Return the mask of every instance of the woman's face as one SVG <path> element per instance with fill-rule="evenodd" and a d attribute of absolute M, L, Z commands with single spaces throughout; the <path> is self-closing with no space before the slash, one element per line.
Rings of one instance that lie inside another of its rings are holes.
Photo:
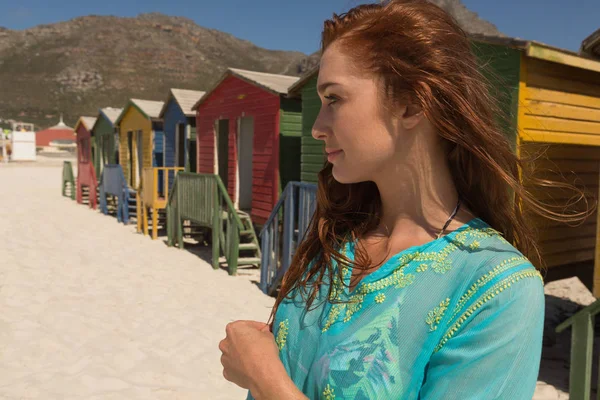
<path fill-rule="evenodd" d="M 313 127 L 312 134 L 315 139 L 324 141 L 328 161 L 333 165 L 332 175 L 338 182 L 347 184 L 365 181 L 373 181 L 375 177 L 393 165 L 392 161 L 402 157 L 402 153 L 406 152 L 411 141 L 408 133 L 403 125 L 403 118 L 396 118 L 383 111 L 380 101 L 379 86 L 377 79 L 369 74 L 358 74 L 354 68 L 352 60 L 343 54 L 335 42 L 324 53 L 321 60 L 317 86 L 322 105 L 318 116 Z M 399 115 L 404 115 L 404 110 L 397 110 Z"/>

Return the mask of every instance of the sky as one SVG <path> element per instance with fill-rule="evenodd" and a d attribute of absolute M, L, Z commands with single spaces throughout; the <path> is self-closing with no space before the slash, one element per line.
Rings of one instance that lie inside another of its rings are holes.
<path fill-rule="evenodd" d="M 129 0 L 19 0 L 0 0 L 0 26 L 11 29 L 22 30 L 41 24 L 55 23 L 86 15 L 109 15 L 133 17 L 141 13 L 154 12 L 187 17 L 204 27 L 217 29 L 252 42 L 261 47 L 269 49 L 298 51 L 309 54 L 318 49 L 322 23 L 334 13 L 340 13 L 368 0 L 203 0 L 150 0 L 133 2 Z M 481 17 L 495 24 L 501 32 L 509 36 L 536 41 L 577 52 L 582 40 L 600 27 L 600 0 L 463 0 L 464 4 Z"/>

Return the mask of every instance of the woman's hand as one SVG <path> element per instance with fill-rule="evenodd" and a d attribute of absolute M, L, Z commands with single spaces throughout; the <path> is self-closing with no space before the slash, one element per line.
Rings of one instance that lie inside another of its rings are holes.
<path fill-rule="evenodd" d="M 279 350 L 267 324 L 255 321 L 237 321 L 228 324 L 226 328 L 226 338 L 220 342 L 219 347 L 222 353 L 221 360 L 223 367 L 223 374 L 226 379 L 245 389 L 249 389 L 255 399 L 307 399 L 297 388 L 287 374 L 283 365 L 279 358 Z"/>
<path fill-rule="evenodd" d="M 255 321 L 236 321 L 226 325 L 226 338 L 220 342 L 219 347 L 222 353 L 221 362 L 224 368 L 223 372 L 224 378 L 243 388 L 251 389 L 255 382 L 260 381 L 268 366 L 279 361 L 278 349 L 273 336 L 267 324 Z"/>

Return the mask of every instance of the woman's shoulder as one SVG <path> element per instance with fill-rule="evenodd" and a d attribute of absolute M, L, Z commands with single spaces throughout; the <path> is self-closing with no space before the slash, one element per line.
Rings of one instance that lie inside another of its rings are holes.
<path fill-rule="evenodd" d="M 451 289 L 453 294 L 446 323 L 446 330 L 436 350 L 440 349 L 449 340 L 469 325 L 476 323 L 486 324 L 489 319 L 504 319 L 508 325 L 515 323 L 519 316 L 536 319 L 536 330 L 539 320 L 543 320 L 545 298 L 543 279 L 541 274 L 525 256 L 498 233 L 494 233 L 481 239 L 476 249 L 471 247 L 462 251 L 465 263 L 454 280 L 457 284 Z"/>
<path fill-rule="evenodd" d="M 449 247 L 453 247 L 456 258 L 460 258 L 469 266 L 469 271 L 486 272 L 492 272 L 489 270 L 506 270 L 512 267 L 527 267 L 535 269 L 529 260 L 515 247 L 505 239 L 501 233 L 492 228 L 484 222 L 478 219 L 470 222 L 464 229 L 457 232 L 449 241 Z"/>
<path fill-rule="evenodd" d="M 463 293 L 462 298 L 495 297 L 509 288 L 511 293 L 524 289 L 527 293 L 519 293 L 521 297 L 533 296 L 538 298 L 543 295 L 543 279 L 540 273 L 529 259 L 510 243 L 498 232 L 494 230 L 480 220 L 472 225 L 472 229 L 464 231 L 462 238 L 457 234 L 458 257 L 465 261 L 459 270 L 461 286 L 457 289 Z"/>

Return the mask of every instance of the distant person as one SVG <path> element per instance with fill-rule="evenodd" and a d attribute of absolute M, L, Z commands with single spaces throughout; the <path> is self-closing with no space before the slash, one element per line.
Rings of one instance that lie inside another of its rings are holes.
<path fill-rule="evenodd" d="M 521 165 L 496 120 L 497 114 L 467 36 L 444 10 L 426 1 L 398 0 L 360 6 L 325 22 L 322 37 L 322 55 L 317 86 L 323 104 L 312 131 L 313 138 L 323 142 L 328 161 L 319 175 L 317 207 L 308 231 L 285 276 L 274 309 L 274 322 L 236 321 L 226 327 L 226 337 L 219 345 L 225 378 L 250 391 L 249 399 L 347 399 L 458 400 L 475 399 L 530 400 L 534 393 L 540 364 L 544 315 L 544 289 L 541 275 L 529 259 L 537 261 L 537 246 L 525 213 L 527 209 L 559 220 L 528 194 L 520 180 Z"/>

